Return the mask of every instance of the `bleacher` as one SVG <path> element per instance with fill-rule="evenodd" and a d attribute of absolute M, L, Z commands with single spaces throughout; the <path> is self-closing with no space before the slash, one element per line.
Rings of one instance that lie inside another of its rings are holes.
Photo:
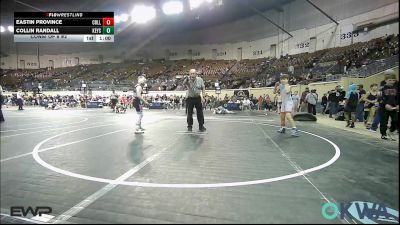
<path fill-rule="evenodd" d="M 190 68 L 195 68 L 201 73 L 208 87 L 212 89 L 214 81 L 221 80 L 223 88 L 272 86 L 281 73 L 288 73 L 289 66 L 293 66 L 294 70 L 290 82 L 291 84 L 337 78 L 344 74 L 364 77 L 372 73 L 381 71 L 389 66 L 398 65 L 398 36 L 390 35 L 390 36 L 374 39 L 367 42 L 360 42 L 347 46 L 321 50 L 313 53 L 304 53 L 293 55 L 287 55 L 277 58 L 244 59 L 238 62 L 234 60 L 189 60 L 185 59 L 172 61 L 156 60 L 148 62 L 128 61 L 121 63 L 104 63 L 52 69 L 10 70 L 1 70 L 1 84 L 5 89 L 14 90 L 21 88 L 28 90 L 41 82 L 43 89 L 66 90 L 79 90 L 82 81 L 86 82 L 92 90 L 98 90 L 125 89 L 130 88 L 140 74 L 145 73 L 148 78 L 148 85 L 151 90 L 182 90 L 179 80 L 183 75 L 187 75 Z M 332 74 L 328 79 L 326 74 Z"/>

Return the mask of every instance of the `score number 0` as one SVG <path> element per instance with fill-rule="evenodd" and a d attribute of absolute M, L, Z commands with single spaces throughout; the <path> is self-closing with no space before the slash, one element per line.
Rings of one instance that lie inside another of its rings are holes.
<path fill-rule="evenodd" d="M 113 34 L 114 32 L 114 18 L 103 18 L 103 34 Z"/>
<path fill-rule="evenodd" d="M 103 26 L 114 26 L 114 18 L 103 18 Z"/>

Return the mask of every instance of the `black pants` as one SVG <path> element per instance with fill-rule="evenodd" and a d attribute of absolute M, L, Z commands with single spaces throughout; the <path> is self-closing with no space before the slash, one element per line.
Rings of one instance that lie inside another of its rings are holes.
<path fill-rule="evenodd" d="M 322 114 L 325 115 L 326 107 L 327 107 L 327 103 L 323 103 L 322 105 L 321 103 L 322 109 Z"/>
<path fill-rule="evenodd" d="M 0 104 L 0 122 L 6 121 L 4 119 L 4 117 L 2 111 L 2 106 L 3 102 L 1 99 Z"/>
<path fill-rule="evenodd" d="M 17 103 L 19 107 L 18 110 L 23 110 L 23 100 L 21 99 L 17 99 Z"/>
<path fill-rule="evenodd" d="M 365 124 L 368 118 L 369 114 L 369 112 L 371 111 L 364 111 L 364 120 Z"/>
<path fill-rule="evenodd" d="M 316 105 L 315 105 L 308 103 L 308 113 L 313 113 L 311 114 L 316 115 Z"/>
<path fill-rule="evenodd" d="M 396 110 L 392 111 L 389 111 L 385 109 L 381 109 L 382 112 L 380 120 L 380 131 L 381 135 L 386 135 L 387 133 L 387 126 L 389 118 L 389 117 L 391 118 L 391 122 L 390 131 L 392 132 L 399 128 L 397 128 L 398 112 Z"/>
<path fill-rule="evenodd" d="M 188 98 L 186 99 L 187 111 L 187 123 L 190 128 L 193 124 L 193 109 L 195 106 L 197 114 L 197 118 L 199 125 L 199 127 L 202 127 L 204 123 L 203 107 L 202 106 L 201 97 L 198 97 L 194 98 Z"/>
<path fill-rule="evenodd" d="M 332 115 L 336 115 L 338 112 L 339 107 L 339 103 L 337 102 L 332 102 L 332 101 L 328 104 L 330 105 L 329 110 L 329 117 L 332 117 Z"/>

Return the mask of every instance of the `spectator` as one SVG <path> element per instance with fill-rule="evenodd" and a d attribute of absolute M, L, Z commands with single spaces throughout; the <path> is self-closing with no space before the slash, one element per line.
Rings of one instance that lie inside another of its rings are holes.
<path fill-rule="evenodd" d="M 358 101 L 359 103 L 358 94 L 356 93 L 357 89 L 357 85 L 355 84 L 351 84 L 347 93 L 346 92 L 344 108 L 344 113 L 345 119 L 347 123 L 346 127 L 354 128 L 355 126 L 354 124 L 356 120 L 355 114 L 356 112 Z"/>
<path fill-rule="evenodd" d="M 316 91 L 315 89 L 313 90 L 311 90 L 311 92 L 307 94 L 305 98 L 305 102 L 307 102 L 308 109 L 308 113 L 313 113 L 311 114 L 316 115 L 316 106 L 318 98 L 318 94 L 317 96 Z"/>
<path fill-rule="evenodd" d="M 370 131 L 375 132 L 376 132 L 377 129 L 379 125 L 381 118 L 382 114 L 382 110 L 380 104 L 379 107 L 377 110 L 376 116 L 375 116 L 374 120 L 371 125 Z M 379 91 L 381 92 L 382 89 L 386 84 L 389 76 L 395 72 L 391 69 L 389 69 L 384 72 L 385 74 L 385 80 L 383 80 L 380 84 Z M 398 81 L 395 81 L 394 87 L 398 87 Z"/>
<path fill-rule="evenodd" d="M 307 102 L 305 102 L 305 99 L 308 93 L 310 92 L 308 87 L 306 87 L 304 92 L 302 94 L 300 100 L 300 112 L 304 112 L 307 107 Z"/>
<path fill-rule="evenodd" d="M 292 75 L 294 74 L 294 66 L 292 65 L 291 64 L 288 68 L 288 73 Z"/>
<path fill-rule="evenodd" d="M 224 98 L 224 101 L 227 102 L 228 102 L 229 98 L 227 94 L 226 94 Z"/>
<path fill-rule="evenodd" d="M 363 113 L 364 113 L 364 102 L 363 98 L 366 93 L 367 92 L 363 89 L 363 85 L 361 83 L 359 86 L 358 84 L 358 89 L 357 91 L 359 102 L 357 105 L 356 118 L 356 119 L 358 122 L 362 122 L 364 121 L 364 117 Z"/>
<path fill-rule="evenodd" d="M 266 110 L 271 111 L 272 107 L 271 103 L 271 99 L 269 95 L 267 94 L 266 93 L 265 102 Z"/>
<path fill-rule="evenodd" d="M 340 96 L 339 86 L 336 86 L 334 91 L 333 89 L 328 96 L 329 114 L 329 118 L 332 118 L 332 115 L 335 115 L 338 111 L 339 106 Z"/>
<path fill-rule="evenodd" d="M 293 115 L 296 111 L 297 113 L 299 108 L 299 103 L 300 97 L 298 93 L 298 91 L 295 91 L 293 95 L 292 94 L 293 106 L 293 113 L 292 111 Z"/>
<path fill-rule="evenodd" d="M 394 136 L 394 131 L 398 129 L 397 127 L 398 117 L 397 119 L 399 109 L 398 102 L 398 88 L 399 87 L 395 86 L 396 80 L 396 76 L 393 70 L 386 72 L 386 83 L 382 88 L 379 100 L 381 110 L 380 127 L 381 139 L 388 140 L 387 134 L 390 139 L 394 140 L 395 134 Z M 391 122 L 390 128 L 388 134 L 387 131 L 387 124 L 390 116 Z"/>
<path fill-rule="evenodd" d="M 274 100 L 276 108 L 276 111 L 279 115 L 281 112 L 281 106 L 282 102 L 280 92 L 279 94 L 279 89 L 278 92 L 275 96 Z"/>
<path fill-rule="evenodd" d="M 321 101 L 322 110 L 322 114 L 325 115 L 325 114 L 327 107 L 328 100 L 327 95 L 328 94 L 324 93 L 322 98 Z"/>
<path fill-rule="evenodd" d="M 263 97 L 260 95 L 258 99 L 258 109 L 259 111 L 262 110 L 263 102 Z"/>
<path fill-rule="evenodd" d="M 17 93 L 17 100 L 18 110 L 23 110 L 23 102 L 24 104 L 23 96 L 24 96 L 22 91 L 20 88 Z"/>
<path fill-rule="evenodd" d="M 362 97 L 364 98 L 363 101 L 365 102 L 364 113 L 364 122 L 366 126 L 367 129 L 370 129 L 371 125 L 372 122 L 376 114 L 376 109 L 377 109 L 379 105 L 377 100 L 378 98 L 378 85 L 376 84 L 372 84 L 370 87 L 370 91 L 366 93 L 367 94 Z"/>
<path fill-rule="evenodd" d="M 251 110 L 250 106 L 251 104 L 250 100 L 248 98 L 245 98 L 244 102 L 243 100 L 243 110 L 249 109 L 250 110 Z"/>

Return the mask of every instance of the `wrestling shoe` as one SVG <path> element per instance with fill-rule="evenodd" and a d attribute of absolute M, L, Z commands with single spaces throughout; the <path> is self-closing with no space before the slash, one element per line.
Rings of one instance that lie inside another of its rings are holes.
<path fill-rule="evenodd" d="M 286 128 L 282 127 L 278 130 L 276 131 L 279 133 L 285 133 L 286 132 Z"/>
<path fill-rule="evenodd" d="M 297 128 L 293 129 L 292 130 L 292 134 L 290 135 L 297 137 L 298 137 L 300 132 Z"/>

